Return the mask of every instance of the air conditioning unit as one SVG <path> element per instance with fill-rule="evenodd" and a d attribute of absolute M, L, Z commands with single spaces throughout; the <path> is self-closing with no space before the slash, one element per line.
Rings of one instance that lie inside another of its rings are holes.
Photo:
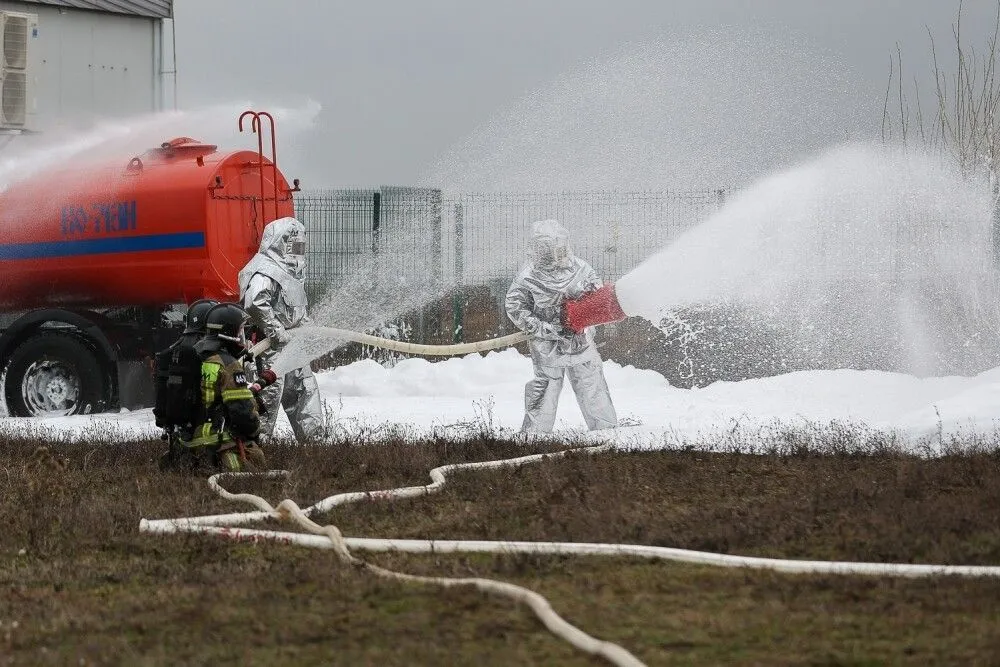
<path fill-rule="evenodd" d="M 29 24 L 33 22 L 37 24 L 37 19 L 34 15 L 3 12 L 3 58 L 2 65 L 4 69 L 26 69 L 28 61 Z"/>
<path fill-rule="evenodd" d="M 35 115 L 34 78 L 37 74 L 36 70 L 33 45 L 38 33 L 38 18 L 35 14 L 0 11 L 0 44 L 3 48 L 0 52 L 0 129 L 31 129 Z"/>
<path fill-rule="evenodd" d="M 17 71 L 5 70 L 0 85 L 0 123 L 5 127 L 24 127 L 27 121 L 27 102 L 28 98 L 27 91 L 27 77 L 24 71 Z"/>

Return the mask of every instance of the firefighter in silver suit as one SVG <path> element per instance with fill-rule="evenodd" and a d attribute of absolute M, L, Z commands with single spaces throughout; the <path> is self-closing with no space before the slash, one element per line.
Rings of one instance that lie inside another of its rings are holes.
<path fill-rule="evenodd" d="M 505 306 L 507 315 L 517 328 L 531 335 L 529 345 L 535 377 L 525 385 L 525 415 L 521 431 L 531 433 L 550 433 L 553 428 L 564 377 L 568 377 L 588 428 L 592 430 L 615 427 L 619 423 L 603 371 L 602 360 L 594 342 L 592 329 L 577 333 L 562 326 L 562 303 L 567 299 L 575 299 L 602 286 L 602 282 L 590 265 L 573 254 L 569 246 L 567 230 L 555 220 L 543 220 L 533 224 L 528 263 L 514 279 L 506 295 Z"/>
<path fill-rule="evenodd" d="M 272 221 L 265 227 L 258 252 L 238 274 L 242 304 L 257 326 L 270 340 L 271 346 L 265 364 L 284 348 L 290 340 L 288 330 L 310 323 L 307 297 L 304 284 L 305 256 L 305 229 L 301 222 L 291 216 Z M 261 397 L 268 412 L 262 416 L 261 432 L 269 436 L 273 433 L 279 405 L 284 408 L 298 442 L 305 442 L 323 438 L 326 433 L 325 417 L 317 380 L 307 365 L 289 372 L 272 385 L 262 390 Z"/>

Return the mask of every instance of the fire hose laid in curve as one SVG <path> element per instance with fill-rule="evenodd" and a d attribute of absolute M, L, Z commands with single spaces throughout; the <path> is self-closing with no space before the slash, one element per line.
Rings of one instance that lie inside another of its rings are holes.
<path fill-rule="evenodd" d="M 329 511 L 339 505 L 374 498 L 389 499 L 422 496 L 439 492 L 445 484 L 445 472 L 462 469 L 490 469 L 561 457 L 577 452 L 595 453 L 608 450 L 612 445 L 604 444 L 585 448 L 577 448 L 502 460 L 444 465 L 431 470 L 432 484 L 373 492 L 352 492 L 335 495 L 303 509 L 290 499 L 285 499 L 275 507 L 259 496 L 249 493 L 230 493 L 219 483 L 218 479 L 248 477 L 283 478 L 289 475 L 288 471 L 273 470 L 262 473 L 219 473 L 208 478 L 209 486 L 221 497 L 255 506 L 258 511 L 227 515 L 192 517 L 172 519 L 140 519 L 140 532 L 158 534 L 194 532 L 256 542 L 278 535 L 285 543 L 333 549 L 342 562 L 356 566 L 381 577 L 416 583 L 434 584 L 445 587 L 470 586 L 482 591 L 501 595 L 527 605 L 549 631 L 578 649 L 604 659 L 617 667 L 644 667 L 644 663 L 623 647 L 591 636 L 563 619 L 543 596 L 527 588 L 501 581 L 477 577 L 456 578 L 413 575 L 386 569 L 357 558 L 350 553 L 348 541 L 334 525 L 319 525 L 311 520 L 310 514 Z M 292 521 L 312 534 L 281 533 L 225 527 L 268 518 L 274 518 Z M 502 553 L 507 550 L 502 547 L 491 551 Z"/>
<path fill-rule="evenodd" d="M 283 478 L 289 475 L 288 471 L 273 470 L 263 473 L 219 473 L 209 478 L 208 485 L 223 499 L 251 504 L 258 511 L 167 519 L 140 519 L 139 532 L 152 534 L 197 533 L 221 536 L 232 540 L 258 542 L 273 541 L 316 548 L 333 549 L 342 561 L 359 566 L 379 576 L 414 582 L 453 586 L 471 585 L 481 590 L 502 594 L 527 605 L 551 632 L 577 648 L 621 667 L 633 667 L 644 664 L 621 646 L 591 636 L 562 619 L 543 597 L 532 591 L 508 583 L 479 578 L 422 577 L 396 572 L 367 563 L 351 554 L 349 549 L 415 553 L 478 553 L 628 556 L 734 568 L 747 568 L 792 573 L 910 577 L 957 576 L 976 577 L 1000 577 L 1000 566 L 986 566 L 798 560 L 734 555 L 646 545 L 538 542 L 418 540 L 359 538 L 344 537 L 335 525 L 318 525 L 310 518 L 316 514 L 329 512 L 342 505 L 363 501 L 400 499 L 428 496 L 442 491 L 448 473 L 455 471 L 496 469 L 561 458 L 573 454 L 596 454 L 612 450 L 614 444 L 599 444 L 507 459 L 449 464 L 431 469 L 431 484 L 374 491 L 356 491 L 332 495 L 302 509 L 289 498 L 274 506 L 261 497 L 250 493 L 230 493 L 219 483 L 219 479 L 262 475 L 266 478 Z M 309 533 L 283 532 L 236 527 L 269 519 L 280 519 L 296 523 Z"/>

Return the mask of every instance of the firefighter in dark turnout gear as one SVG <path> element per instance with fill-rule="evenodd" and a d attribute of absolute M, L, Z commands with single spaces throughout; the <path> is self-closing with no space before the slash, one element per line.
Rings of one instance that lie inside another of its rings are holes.
<path fill-rule="evenodd" d="M 182 443 L 198 460 L 212 463 L 213 467 L 232 472 L 266 469 L 266 462 L 263 452 L 256 442 L 260 429 L 260 420 L 254 395 L 248 384 L 242 359 L 246 352 L 244 328 L 250 316 L 237 304 L 224 303 L 214 306 L 208 313 L 206 319 L 207 336 L 195 346 L 201 357 L 201 402 L 204 412 L 204 420 L 194 430 L 190 439 Z"/>
<path fill-rule="evenodd" d="M 161 468 L 169 468 L 177 464 L 180 451 L 179 441 L 189 437 L 194 426 L 202 420 L 199 412 L 200 398 L 201 359 L 194 346 L 206 335 L 205 322 L 208 311 L 219 302 L 209 299 L 203 299 L 190 304 L 185 317 L 185 328 L 180 337 L 168 348 L 155 356 L 155 401 L 153 411 L 156 425 L 164 430 L 162 438 L 169 442 L 169 449 L 160 459 Z"/>

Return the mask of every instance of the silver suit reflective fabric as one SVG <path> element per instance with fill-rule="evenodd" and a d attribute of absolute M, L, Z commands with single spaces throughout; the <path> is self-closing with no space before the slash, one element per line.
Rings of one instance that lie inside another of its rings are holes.
<path fill-rule="evenodd" d="M 258 252 L 238 274 L 243 306 L 271 341 L 272 349 L 265 358 L 265 364 L 289 341 L 287 330 L 309 323 L 307 298 L 304 285 L 304 260 L 305 228 L 297 219 L 288 217 L 273 221 L 265 227 Z M 324 412 L 317 382 L 310 369 L 305 367 L 291 371 L 260 393 L 268 412 L 261 419 L 261 432 L 272 435 L 279 406 L 284 407 L 298 442 L 319 438 L 325 434 Z"/>
<path fill-rule="evenodd" d="M 265 227 L 258 252 L 239 273 L 238 280 L 244 306 L 259 325 L 265 327 L 265 333 L 270 337 L 277 336 L 283 338 L 284 329 L 295 327 L 307 319 L 308 304 L 304 284 L 305 256 L 290 254 L 289 249 L 293 244 L 304 243 L 305 228 L 296 218 L 281 218 L 270 223 Z"/>
<path fill-rule="evenodd" d="M 287 373 L 275 383 L 261 391 L 261 397 L 267 409 L 267 414 L 261 416 L 261 432 L 272 436 L 277 416 L 279 406 L 284 408 L 297 441 L 302 442 L 322 439 L 326 432 L 321 395 L 314 375 L 308 366 Z"/>
<path fill-rule="evenodd" d="M 525 416 L 521 431 L 548 433 L 552 430 L 564 376 L 568 376 L 588 428 L 597 429 L 617 426 L 617 417 L 603 372 L 601 357 L 594 344 L 592 329 L 579 334 L 563 329 L 561 322 L 562 302 L 568 298 L 577 298 L 586 292 L 599 288 L 603 283 L 590 265 L 573 254 L 568 243 L 568 232 L 555 220 L 545 220 L 534 223 L 530 246 L 529 261 L 513 281 L 506 295 L 505 308 L 508 316 L 518 329 L 530 334 L 529 347 L 536 377 L 525 385 Z"/>

